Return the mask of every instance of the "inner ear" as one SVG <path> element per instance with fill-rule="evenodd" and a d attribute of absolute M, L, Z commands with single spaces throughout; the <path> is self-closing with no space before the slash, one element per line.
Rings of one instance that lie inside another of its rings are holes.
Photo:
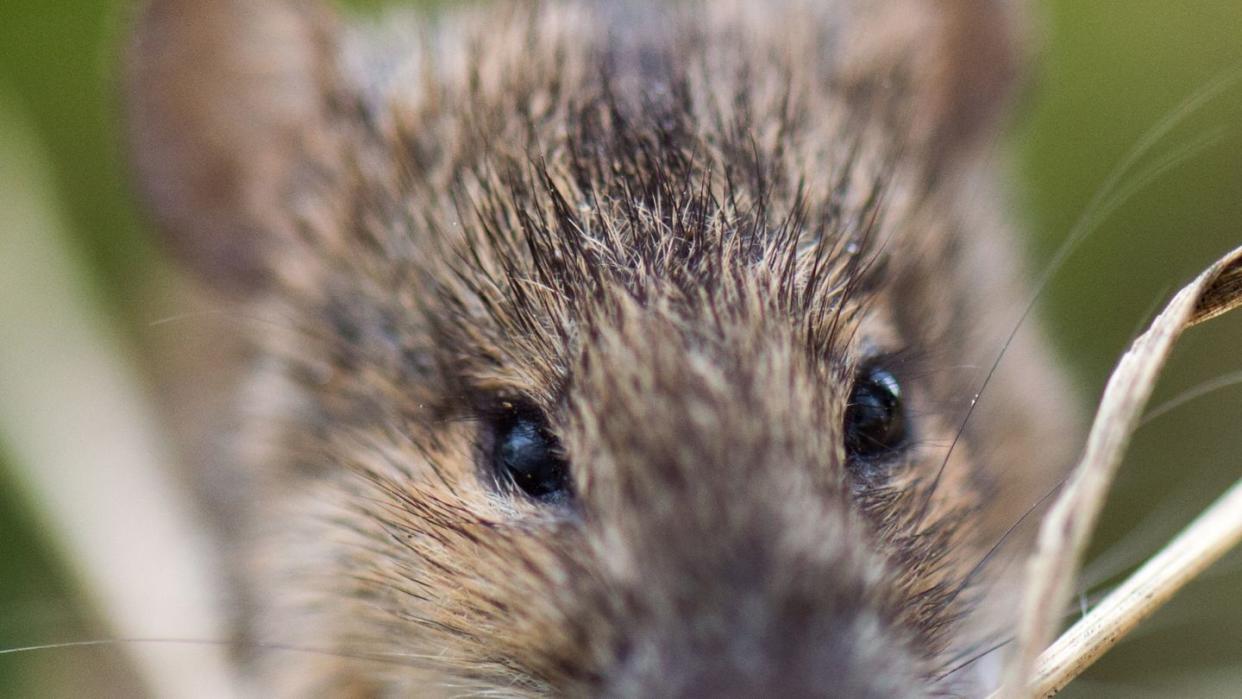
<path fill-rule="evenodd" d="M 334 83 L 337 27 L 335 15 L 315 2 L 294 0 L 151 0 L 137 18 L 126 64 L 128 138 L 140 192 L 175 256 L 218 286 L 244 292 L 262 284 L 266 276 L 268 252 L 290 225 L 282 204 L 307 138 L 324 125 L 329 87 Z"/>

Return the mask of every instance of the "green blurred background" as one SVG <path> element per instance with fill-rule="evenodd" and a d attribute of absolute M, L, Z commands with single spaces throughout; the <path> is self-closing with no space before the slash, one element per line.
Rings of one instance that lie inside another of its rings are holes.
<path fill-rule="evenodd" d="M 1041 60 L 1008 145 L 1023 215 L 1030 226 L 1033 270 L 1047 260 L 1114 167 L 1144 134 L 1204 85 L 1223 75 L 1242 76 L 1242 3 L 1237 0 L 1049 0 L 1038 7 L 1044 22 Z M 60 218 L 90 299 L 122 337 L 129 364 L 145 367 L 155 359 L 150 325 L 169 276 L 136 212 L 128 190 L 118 136 L 117 45 L 131 3 L 121 0 L 5 0 L 0 6 L 0 153 L 39 153 L 31 167 L 50 173 L 45 195 Z M 1242 237 L 1242 89 L 1234 84 L 1163 138 L 1146 163 L 1184 152 L 1188 157 L 1136 193 L 1095 231 L 1053 280 L 1042 310 L 1087 402 L 1094 400 L 1121 349 L 1162 299 Z M 1151 552 L 1242 472 L 1242 388 L 1223 390 L 1179 409 L 1140 431 L 1107 512 L 1095 550 L 1140 555 Z M 1071 696 L 1242 696 L 1242 557 L 1234 554 L 1185 592 L 1074 685 Z M 74 591 L 73 574 L 40 524 L 40 506 L 17 491 L 0 443 L 0 648 L 101 634 L 95 615 Z M 69 696 L 91 686 L 89 676 L 121 660 L 118 650 L 65 650 L 0 657 L 0 695 Z M 1157 403 L 1208 380 L 1242 369 L 1242 320 L 1234 317 L 1189 334 L 1156 393 Z M 21 230 L 0 230 L 0 236 L 23 235 Z"/>

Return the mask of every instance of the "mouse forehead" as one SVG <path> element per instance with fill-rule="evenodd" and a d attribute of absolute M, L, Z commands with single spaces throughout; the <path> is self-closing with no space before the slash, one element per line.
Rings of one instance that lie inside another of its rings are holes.
<path fill-rule="evenodd" d="M 717 163 L 670 149 L 668 161 L 633 163 L 635 171 L 583 183 L 557 173 L 553 162 L 478 184 L 476 206 L 459 223 L 461 233 L 448 262 L 430 271 L 436 293 L 426 298 L 426 311 L 440 334 L 438 346 L 450 349 L 471 381 L 550 399 L 582 362 L 610 365 L 632 349 L 627 342 L 656 342 L 680 349 L 683 358 L 740 366 L 793 350 L 807 371 L 832 373 L 841 380 L 862 353 L 894 352 L 901 344 L 886 312 L 891 237 L 886 236 L 880 195 L 873 193 L 865 203 L 852 208 L 834 191 L 816 199 L 797 192 L 785 198 L 712 175 Z M 635 367 L 666 365 L 664 357 L 635 357 Z M 604 156 L 612 164 L 623 163 L 634 150 L 628 149 Z M 663 140 L 669 135 L 653 129 L 626 136 Z"/>
<path fill-rule="evenodd" d="M 378 289 L 409 284 L 434 333 L 436 349 L 469 384 L 554 404 L 577 356 L 618 319 L 618 307 L 627 304 L 676 320 L 672 326 L 709 334 L 737 324 L 774 321 L 803 346 L 807 361 L 842 360 L 864 317 L 875 327 L 892 279 L 889 260 L 904 259 L 914 237 L 925 248 L 942 238 L 898 225 L 919 202 L 920 163 L 910 156 L 885 92 L 845 89 L 836 83 L 828 24 L 807 23 L 780 42 L 768 23 L 748 22 L 743 34 L 736 16 L 710 17 L 678 43 L 662 32 L 605 34 L 604 23 L 567 12 L 524 17 L 523 31 L 506 31 L 484 43 L 466 29 L 443 27 L 432 50 L 411 49 L 401 41 L 367 42 L 346 66 L 363 88 L 348 111 L 348 165 L 326 184 L 350 191 L 320 200 L 346 202 L 339 227 L 368 243 L 348 242 L 351 270 L 379 278 Z M 901 343 L 891 332 L 868 332 L 870 344 L 888 352 Z"/>
<path fill-rule="evenodd" d="M 452 316 L 440 326 L 442 344 L 461 356 L 482 348 L 489 356 L 471 366 L 481 384 L 526 384 L 545 392 L 564 379 L 576 354 L 599 339 L 601 331 L 622 329 L 644 315 L 662 317 L 670 341 L 705 344 L 754 343 L 746 334 L 761 326 L 766 339 L 799 343 L 809 360 L 842 359 L 862 318 L 881 308 L 891 260 L 909 246 L 898 221 L 912 205 L 912 172 L 894 157 L 899 145 L 880 124 L 857 122 L 847 108 L 825 109 L 815 123 L 783 115 L 750 113 L 755 122 L 774 120 L 779 131 L 721 121 L 721 115 L 700 107 L 694 93 L 702 88 L 683 75 L 662 94 L 636 96 L 626 90 L 622 78 L 607 75 L 577 97 L 536 119 L 530 114 L 494 125 L 504 135 L 474 144 L 447 168 L 445 180 L 410 181 L 397 197 L 397 223 L 383 233 L 417 249 L 419 254 L 395 257 L 396 265 L 413 264 L 434 291 L 423 298 L 430 317 Z M 893 339 L 873 332 L 872 344 Z"/>

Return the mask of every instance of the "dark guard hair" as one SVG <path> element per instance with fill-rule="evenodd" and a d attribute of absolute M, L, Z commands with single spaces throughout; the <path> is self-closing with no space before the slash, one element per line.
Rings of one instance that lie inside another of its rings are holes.
<path fill-rule="evenodd" d="M 223 544 L 235 555 L 244 640 L 319 648 L 332 654 L 253 653 L 260 681 L 283 693 L 684 696 L 739 695 L 921 696 L 976 689 L 987 673 L 952 671 L 1004 624 L 1005 573 L 988 552 L 1057 471 L 1069 446 L 1059 383 L 1035 334 L 1021 334 L 988 389 L 993 407 L 961 422 L 1023 298 L 991 173 L 979 157 L 1014 69 L 1010 11 L 996 0 L 846 2 L 524 3 L 467 10 L 425 26 L 393 16 L 375 28 L 348 28 L 311 2 L 156 0 L 141 19 L 131 63 L 131 133 L 144 191 L 177 252 L 224 287 L 255 323 L 250 376 L 237 400 L 245 425 L 221 480 L 234 483 Z M 907 428 L 880 452 L 846 450 L 860 385 L 887 387 Z M 505 472 L 519 463 L 558 472 L 532 496 Z"/>

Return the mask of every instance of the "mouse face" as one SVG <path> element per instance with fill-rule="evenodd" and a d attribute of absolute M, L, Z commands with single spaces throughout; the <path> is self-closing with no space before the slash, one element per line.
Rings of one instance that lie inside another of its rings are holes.
<path fill-rule="evenodd" d="M 397 18 L 371 29 L 351 28 L 307 3 L 217 3 L 208 8 L 161 0 L 143 15 L 131 64 L 131 134 L 146 193 L 176 252 L 226 287 L 253 318 L 251 375 L 237 401 L 243 427 L 227 469 L 244 512 L 225 548 L 236 556 L 245 641 L 320 649 L 327 653 L 256 652 L 260 681 L 284 693 L 678 696 L 923 696 L 984 691 L 990 662 L 963 665 L 1005 628 L 1006 564 L 1022 546 L 1005 534 L 1056 475 L 1073 444 L 1060 383 L 1034 333 L 1018 334 L 976 407 L 977 394 L 1025 300 L 994 179 L 979 154 L 1009 72 L 1002 3 L 694 3 L 674 8 L 564 4 L 479 9 L 413 30 Z"/>

